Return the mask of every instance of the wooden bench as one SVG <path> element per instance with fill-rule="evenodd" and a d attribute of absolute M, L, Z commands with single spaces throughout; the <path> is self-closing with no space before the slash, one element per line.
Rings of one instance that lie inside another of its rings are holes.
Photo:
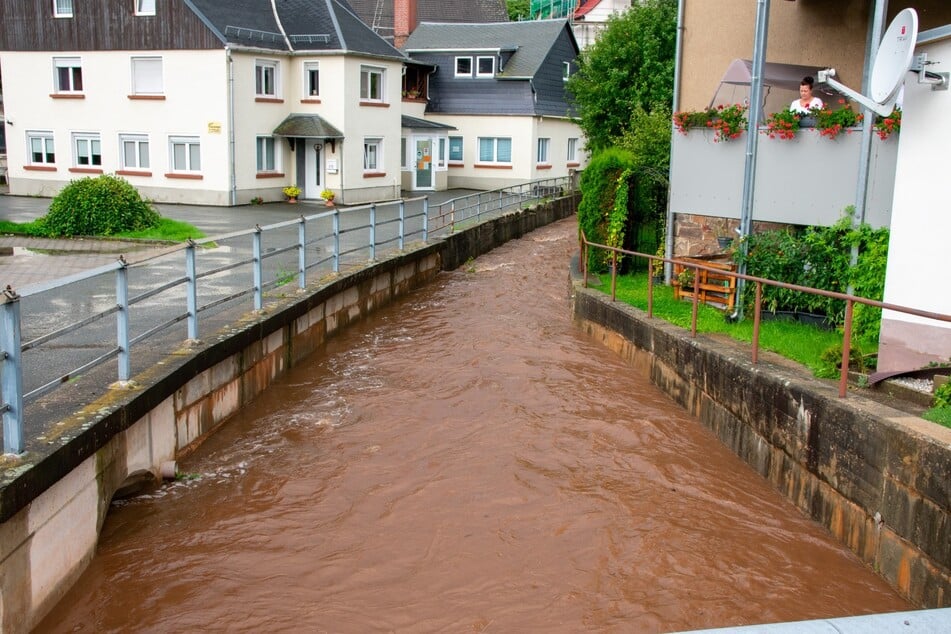
<path fill-rule="evenodd" d="M 734 308 L 736 299 L 736 278 L 726 273 L 736 271 L 736 265 L 732 262 L 718 261 L 714 258 L 723 258 L 722 254 L 707 258 L 702 256 L 693 258 L 681 258 L 673 266 L 673 276 L 672 281 L 675 299 L 692 299 L 695 284 L 698 288 L 699 301 L 708 304 L 730 311 Z M 681 285 L 680 280 L 680 274 L 687 269 L 695 273 L 695 277 L 692 283 Z M 717 270 L 711 271 L 700 269 L 693 269 L 685 264 L 691 263 L 706 266 Z"/>

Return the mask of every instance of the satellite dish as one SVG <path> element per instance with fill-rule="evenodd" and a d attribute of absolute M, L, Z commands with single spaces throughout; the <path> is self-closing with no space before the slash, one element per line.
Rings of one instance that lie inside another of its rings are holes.
<path fill-rule="evenodd" d="M 895 97 L 903 83 L 905 75 L 911 68 L 918 31 L 918 17 L 915 9 L 907 8 L 899 12 L 888 27 L 881 41 L 871 70 L 870 95 L 866 97 L 831 78 L 835 76 L 835 69 L 828 69 L 818 72 L 818 82 L 827 84 L 882 116 L 891 114 Z"/>

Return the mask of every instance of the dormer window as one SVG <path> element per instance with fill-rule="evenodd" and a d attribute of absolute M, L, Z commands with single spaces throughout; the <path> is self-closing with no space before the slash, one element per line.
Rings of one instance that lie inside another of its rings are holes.
<path fill-rule="evenodd" d="M 476 77 L 494 77 L 495 67 L 495 56 L 479 56 L 477 59 L 477 70 Z"/>
<path fill-rule="evenodd" d="M 472 57 L 455 57 L 455 77 L 471 77 L 473 73 L 473 62 Z"/>
<path fill-rule="evenodd" d="M 52 0 L 53 4 L 53 15 L 57 18 L 73 18 L 73 4 L 72 0 Z"/>
<path fill-rule="evenodd" d="M 135 3 L 135 15 L 140 16 L 154 16 L 156 13 L 156 0 L 133 0 Z"/>

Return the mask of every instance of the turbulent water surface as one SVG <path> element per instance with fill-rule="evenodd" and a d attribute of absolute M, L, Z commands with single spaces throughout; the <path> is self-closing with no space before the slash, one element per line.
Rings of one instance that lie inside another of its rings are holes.
<path fill-rule="evenodd" d="M 910 607 L 820 527 L 808 520 L 655 388 L 571 325 L 566 268 L 576 229 L 570 219 L 509 243 L 350 329 L 248 407 L 180 466 L 189 477 L 143 497 L 114 504 L 105 524 L 96 558 L 81 579 L 38 629 L 42 631 L 138 632 L 239 631 L 652 632 L 892 611 Z"/>

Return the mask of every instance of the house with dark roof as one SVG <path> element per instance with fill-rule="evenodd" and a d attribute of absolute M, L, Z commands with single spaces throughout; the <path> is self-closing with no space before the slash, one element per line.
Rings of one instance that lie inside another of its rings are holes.
<path fill-rule="evenodd" d="M 341 202 L 357 203 L 399 195 L 400 184 L 403 72 L 406 56 L 365 25 L 345 0 L 103 0 L 92 2 L 69 0 L 4 0 L 0 5 L 0 71 L 4 79 L 11 194 L 52 196 L 69 180 L 83 175 L 113 172 L 124 176 L 146 196 L 158 201 L 230 205 L 245 203 L 254 198 L 279 199 L 284 186 L 297 184 L 306 198 L 316 198 L 325 187 L 334 191 Z"/>
<path fill-rule="evenodd" d="M 418 22 L 471 23 L 506 22 L 508 18 L 505 0 L 350 0 L 350 4 L 361 19 L 380 35 L 392 43 L 395 35 L 404 38 L 410 34 Z M 400 16 L 408 14 L 412 15 L 412 21 L 399 29 Z M 397 41 L 397 46 L 401 45 L 402 41 Z"/>
<path fill-rule="evenodd" d="M 428 77 L 426 101 L 418 106 L 421 118 L 455 128 L 448 135 L 448 186 L 491 189 L 539 178 L 563 176 L 584 165 L 582 135 L 566 98 L 565 83 L 573 70 L 578 49 L 568 20 L 539 20 L 534 21 L 476 24 L 420 23 L 406 41 L 404 51 L 414 62 L 426 64 L 435 69 Z"/>

